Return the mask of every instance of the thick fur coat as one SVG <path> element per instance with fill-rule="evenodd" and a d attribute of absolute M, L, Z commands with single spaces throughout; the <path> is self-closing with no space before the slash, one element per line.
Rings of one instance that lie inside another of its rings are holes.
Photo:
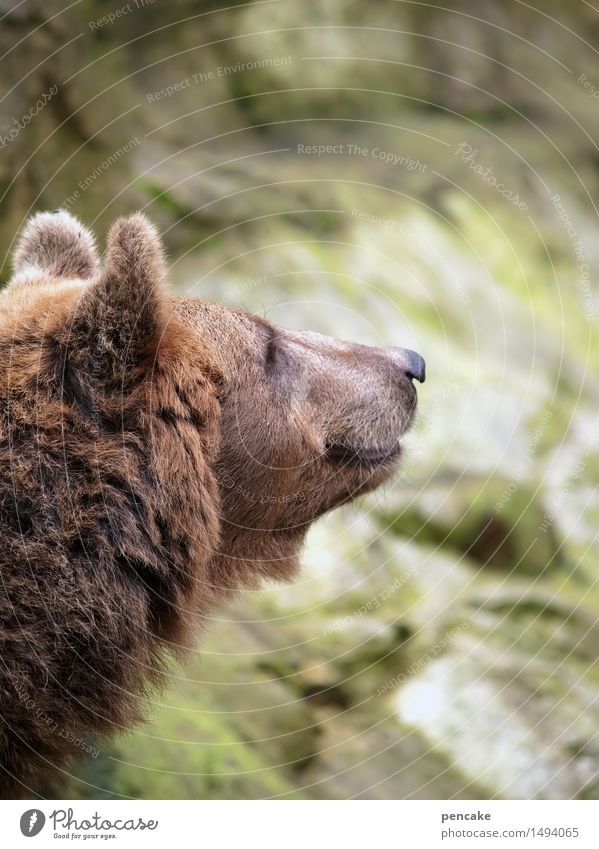
<path fill-rule="evenodd" d="M 158 233 L 142 214 L 117 221 L 109 234 L 106 258 L 99 263 L 92 235 L 66 212 L 38 214 L 28 223 L 15 252 L 13 278 L 0 299 L 0 796 L 30 795 L 49 768 L 64 765 L 90 735 L 123 730 L 138 719 L 145 689 L 159 682 L 161 667 L 168 653 L 180 654 L 204 625 L 212 607 L 239 586 L 255 586 L 261 577 L 291 577 L 307 525 L 327 510 L 377 485 L 395 469 L 400 437 L 410 423 L 415 401 L 413 356 L 398 349 L 369 349 L 311 334 L 291 333 L 233 309 L 167 297 L 165 261 Z"/>

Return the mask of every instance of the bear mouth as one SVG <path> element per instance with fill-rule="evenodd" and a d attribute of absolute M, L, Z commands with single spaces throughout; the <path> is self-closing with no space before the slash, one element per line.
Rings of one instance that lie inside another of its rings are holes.
<path fill-rule="evenodd" d="M 325 457 L 329 460 L 336 463 L 354 467 L 365 467 L 369 469 L 388 464 L 397 459 L 401 451 L 401 447 L 398 442 L 392 448 L 386 449 L 373 449 L 353 447 L 342 443 L 329 442 L 325 447 Z"/>

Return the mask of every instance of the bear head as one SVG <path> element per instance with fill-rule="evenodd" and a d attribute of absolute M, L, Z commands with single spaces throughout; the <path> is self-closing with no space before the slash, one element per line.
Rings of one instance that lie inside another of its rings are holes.
<path fill-rule="evenodd" d="M 92 235 L 71 214 L 61 211 L 35 215 L 26 226 L 15 251 L 13 277 L 0 296 L 0 640 L 0 691 L 6 694 L 0 731 L 0 763 L 10 792 L 77 751 L 71 742 L 87 734 L 125 727 L 138 718 L 140 698 L 148 681 L 158 679 L 164 653 L 182 649 L 207 619 L 214 604 L 239 587 L 256 587 L 262 578 L 289 578 L 294 574 L 306 529 L 321 515 L 382 483 L 397 470 L 403 436 L 413 419 L 416 402 L 414 380 L 424 381 L 424 362 L 419 355 L 401 348 L 374 348 L 278 327 L 256 316 L 208 302 L 169 296 L 162 243 L 154 226 L 141 213 L 117 220 L 110 231 L 105 257 L 99 261 Z"/>

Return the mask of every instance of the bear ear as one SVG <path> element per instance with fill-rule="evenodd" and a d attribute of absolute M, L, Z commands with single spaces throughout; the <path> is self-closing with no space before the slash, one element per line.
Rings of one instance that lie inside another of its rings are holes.
<path fill-rule="evenodd" d="M 13 260 L 13 282 L 39 282 L 40 275 L 58 279 L 91 279 L 98 269 L 98 260 L 93 234 L 65 209 L 52 212 L 38 213 L 29 219 L 18 241 Z"/>
<path fill-rule="evenodd" d="M 97 278 L 84 292 L 77 309 L 77 324 L 85 333 L 87 346 L 97 361 L 96 366 L 102 371 L 112 371 L 137 362 L 156 350 L 168 319 L 166 288 L 166 267 L 161 240 L 157 230 L 143 214 L 138 213 L 117 220 L 109 232 L 105 259 Z"/>

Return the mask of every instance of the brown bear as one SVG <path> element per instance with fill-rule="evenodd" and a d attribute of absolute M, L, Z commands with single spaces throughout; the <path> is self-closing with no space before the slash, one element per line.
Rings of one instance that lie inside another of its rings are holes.
<path fill-rule="evenodd" d="M 237 588 L 257 586 L 261 578 L 289 579 L 296 573 L 299 549 L 309 524 L 327 511 L 379 485 L 397 468 L 402 436 L 411 423 L 417 398 L 412 380 L 424 381 L 424 361 L 416 353 L 398 348 L 374 348 L 337 341 L 315 333 L 286 330 L 244 312 L 200 301 L 168 297 L 162 242 L 152 224 L 140 213 L 116 221 L 110 232 L 105 260 L 99 263 L 92 235 L 69 213 L 62 211 L 35 215 L 26 226 L 15 251 L 13 276 L 0 298 L 0 796 L 29 795 L 46 772 L 81 752 L 81 738 L 122 729 L 137 720 L 144 690 L 157 684 L 165 658 L 182 652 L 206 622 L 212 607 Z"/>

